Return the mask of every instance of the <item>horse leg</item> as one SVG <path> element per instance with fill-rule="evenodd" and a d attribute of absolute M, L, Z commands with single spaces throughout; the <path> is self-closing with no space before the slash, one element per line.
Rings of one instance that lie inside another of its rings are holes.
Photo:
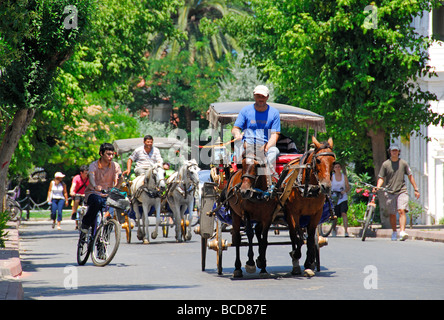
<path fill-rule="evenodd" d="M 181 228 L 181 213 L 180 204 L 176 204 L 172 207 L 173 213 L 175 226 L 176 238 L 176 243 L 183 242 L 183 240 L 181 234 L 182 233 Z M 174 206 L 174 210 L 173 208 Z"/>
<path fill-rule="evenodd" d="M 143 238 L 143 231 L 141 223 L 140 219 L 141 221 L 142 216 L 139 210 L 139 205 L 137 202 L 133 204 L 133 210 L 135 211 L 137 220 L 138 222 L 137 238 L 140 240 L 144 239 Z"/>
<path fill-rule="evenodd" d="M 311 277 L 315 275 L 315 251 L 316 250 L 315 245 L 315 240 L 316 228 L 312 228 L 311 223 L 308 228 L 307 247 L 307 255 L 306 260 L 304 264 L 305 272 L 304 270 L 304 275 L 308 277 Z"/>
<path fill-rule="evenodd" d="M 233 275 L 234 278 L 239 278 L 243 277 L 241 266 L 240 253 L 240 246 L 241 242 L 240 229 L 241 220 L 239 216 L 235 214 L 234 213 L 233 218 L 232 240 L 232 241 L 235 246 L 236 250 L 235 269 Z"/>
<path fill-rule="evenodd" d="M 248 240 L 249 249 L 248 250 L 248 260 L 246 263 L 245 268 L 248 273 L 255 273 L 256 271 L 256 266 L 254 260 L 253 242 L 254 232 L 252 227 L 250 218 L 249 217 L 247 213 L 246 218 L 246 232 Z"/>
<path fill-rule="evenodd" d="M 155 205 L 154 203 L 156 214 L 156 223 L 155 230 L 152 232 L 151 237 L 152 239 L 156 239 L 158 235 L 158 230 L 160 223 L 160 198 L 159 198 L 155 200 Z"/>
<path fill-rule="evenodd" d="M 192 237 L 191 232 L 191 224 L 193 215 L 194 203 L 194 197 L 192 197 L 187 206 L 188 210 L 189 213 L 184 217 L 186 217 L 184 220 L 185 226 L 184 230 L 186 231 L 186 235 L 185 237 L 187 241 L 191 240 Z"/>
<path fill-rule="evenodd" d="M 289 253 L 292 260 L 292 265 L 293 265 L 291 273 L 293 275 L 300 275 L 301 273 L 301 269 L 299 264 L 299 260 L 301 257 L 301 247 L 302 245 L 300 241 L 301 239 L 299 233 L 298 235 L 299 231 L 296 227 L 296 224 L 293 216 L 291 215 L 287 215 L 290 239 L 292 244 L 292 251 Z"/>
<path fill-rule="evenodd" d="M 261 269 L 260 274 L 262 276 L 268 275 L 268 272 L 266 270 L 266 252 L 268 244 L 268 232 L 269 228 L 264 228 L 263 224 L 261 223 L 256 225 L 256 235 L 258 240 L 259 246 L 259 255 L 256 261 L 257 267 Z"/>
<path fill-rule="evenodd" d="M 148 218 L 150 208 L 151 210 L 151 205 L 148 205 L 147 201 L 145 199 L 142 205 L 143 207 L 143 228 L 144 226 L 143 235 L 143 244 L 149 244 L 149 222 Z"/>

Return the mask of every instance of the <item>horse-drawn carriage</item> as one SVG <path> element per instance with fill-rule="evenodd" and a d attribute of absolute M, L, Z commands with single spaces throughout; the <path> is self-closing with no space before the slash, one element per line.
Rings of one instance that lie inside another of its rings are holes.
<path fill-rule="evenodd" d="M 305 153 L 296 153 L 291 139 L 281 147 L 282 141 L 277 141 L 281 154 L 277 159 L 275 168 L 280 178 L 270 185 L 264 177 L 256 173 L 263 164 L 255 155 L 245 155 L 240 168 L 226 159 L 231 159 L 224 149 L 227 144 L 215 145 L 212 160 L 212 181 L 204 183 L 201 194 L 200 211 L 200 226 L 196 233 L 201 234 L 201 251 L 202 271 L 205 271 L 207 247 L 217 252 L 217 272 L 222 275 L 222 254 L 230 246 L 236 246 L 236 257 L 234 277 L 242 277 L 239 254 L 239 246 L 248 245 L 248 260 L 245 268 L 248 273 L 256 270 L 253 258 L 252 242 L 254 231 L 258 239 L 259 253 L 257 265 L 261 270 L 261 274 L 266 274 L 265 250 L 268 244 L 267 233 L 274 224 L 288 228 L 291 241 L 281 242 L 273 242 L 273 244 L 292 244 L 291 254 L 293 265 L 292 274 L 300 274 L 299 260 L 301 247 L 306 236 L 307 248 L 307 259 L 304 265 L 306 269 L 305 274 L 309 276 L 314 275 L 314 267 L 320 272 L 319 249 L 322 245 L 317 234 L 317 226 L 332 216 L 331 207 L 326 199 L 330 186 L 330 174 L 335 156 L 332 150 L 333 144 L 332 140 L 322 144 L 315 139 L 317 131 L 325 131 L 324 117 L 307 110 L 283 104 L 268 103 L 279 111 L 281 123 L 306 129 Z M 223 132 L 223 126 L 235 121 L 241 109 L 252 102 L 223 102 L 211 104 L 207 116 L 210 123 L 218 132 Z M 222 231 L 226 225 L 232 225 L 232 245 L 223 237 Z M 308 138 L 310 130 L 314 130 L 313 142 L 314 148 L 308 150 Z M 241 231 L 246 233 L 249 242 L 241 242 Z M 302 234 L 305 227 L 308 236 Z"/>
<path fill-rule="evenodd" d="M 170 226 L 175 226 L 176 230 L 176 240 L 179 241 L 191 239 L 191 223 L 194 206 L 194 192 L 197 187 L 199 180 L 198 173 L 200 169 L 195 161 L 186 161 L 177 167 L 173 174 L 165 180 L 165 171 L 162 165 L 157 164 L 152 166 L 147 169 L 144 175 L 137 176 L 131 182 L 128 178 L 126 190 L 130 198 L 134 216 L 130 217 L 138 221 L 137 237 L 145 243 L 149 243 L 149 226 L 155 226 L 154 230 L 151 234 L 151 238 L 154 239 L 158 237 L 158 228 L 161 227 L 163 236 L 168 238 L 168 231 Z M 115 152 L 119 155 L 132 152 L 137 148 L 143 145 L 143 138 L 115 140 L 114 142 Z M 154 137 L 154 147 L 171 151 L 180 150 L 183 145 L 181 141 L 174 138 L 158 137 Z M 127 241 L 131 243 L 131 233 L 132 225 L 129 216 L 125 216 L 125 223 L 121 226 L 126 230 L 127 236 Z M 150 225 L 149 218 L 155 216 L 155 225 Z M 126 168 L 126 164 L 122 158 L 122 166 Z"/>

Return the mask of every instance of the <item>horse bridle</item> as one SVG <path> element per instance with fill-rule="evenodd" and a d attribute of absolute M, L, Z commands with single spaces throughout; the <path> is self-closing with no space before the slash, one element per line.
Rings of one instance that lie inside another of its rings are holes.
<path fill-rule="evenodd" d="M 255 155 L 249 155 L 244 158 L 249 159 L 251 159 L 259 164 L 255 164 L 256 168 L 258 166 L 260 167 L 265 165 L 261 158 L 260 158 Z M 241 180 L 245 179 L 243 178 L 248 178 L 252 180 L 253 180 L 252 186 L 254 186 L 257 180 L 258 176 L 256 173 L 256 175 L 252 175 L 247 173 L 245 173 L 241 176 Z"/>
<path fill-rule="evenodd" d="M 318 151 L 329 148 L 332 149 L 330 145 L 329 144 L 325 144 L 320 147 L 314 150 L 310 164 L 306 166 L 305 178 L 305 182 L 302 184 L 304 188 L 303 195 L 305 197 L 309 197 L 308 193 L 310 188 L 309 182 L 312 169 L 313 169 L 313 173 L 318 183 L 315 187 L 320 187 L 319 182 L 318 172 L 317 168 L 316 163 L 317 158 L 323 156 L 331 156 L 335 158 L 336 160 L 336 156 L 334 152 L 323 152 L 317 153 Z M 310 155 L 311 154 L 307 154 L 307 160 Z M 302 169 L 301 171 L 301 176 L 302 174 Z"/>

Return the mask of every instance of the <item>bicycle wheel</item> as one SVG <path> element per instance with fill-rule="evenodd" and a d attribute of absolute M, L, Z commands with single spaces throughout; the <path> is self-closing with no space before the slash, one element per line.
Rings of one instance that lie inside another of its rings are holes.
<path fill-rule="evenodd" d="M 92 246 L 92 259 L 93 263 L 97 266 L 105 266 L 111 262 L 115 255 L 119 247 L 121 234 L 120 225 L 115 219 L 110 219 L 104 223 L 100 225 L 96 233 Z"/>
<path fill-rule="evenodd" d="M 324 237 L 328 237 L 332 231 L 333 230 L 336 228 L 337 221 L 337 217 L 336 219 L 328 218 L 330 219 L 323 223 L 318 225 L 318 230 L 320 235 Z M 325 228 L 322 227 L 325 226 Z"/>
<path fill-rule="evenodd" d="M 77 248 L 77 261 L 79 265 L 84 265 L 87 261 L 90 254 L 90 241 L 88 241 L 91 235 L 90 236 L 91 231 L 90 231 L 86 234 L 80 231 L 80 233 Z"/>
<path fill-rule="evenodd" d="M 9 213 L 10 218 L 11 220 L 15 220 L 20 223 L 22 214 L 22 210 L 20 206 L 16 200 L 10 199 L 8 197 L 7 202 L 6 209 Z"/>
<path fill-rule="evenodd" d="M 363 227 L 361 240 L 364 241 L 365 241 L 366 235 L 371 223 L 373 219 L 373 215 L 375 208 L 374 206 L 368 205 L 364 217 L 364 227 Z"/>

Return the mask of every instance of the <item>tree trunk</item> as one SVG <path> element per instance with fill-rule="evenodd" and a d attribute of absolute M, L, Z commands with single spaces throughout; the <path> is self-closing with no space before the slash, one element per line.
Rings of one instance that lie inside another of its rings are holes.
<path fill-rule="evenodd" d="M 377 182 L 379 172 L 383 162 L 387 159 L 386 154 L 386 149 L 385 142 L 386 138 L 385 131 L 380 128 L 375 130 L 371 129 L 366 134 L 371 138 L 372 148 L 373 161 L 374 165 L 374 171 L 376 180 Z M 382 228 L 386 229 L 391 228 L 389 216 L 386 212 L 386 208 L 385 203 L 386 203 L 386 199 L 382 191 L 378 191 L 378 195 L 380 210 L 380 215 L 382 226 Z M 369 126 L 374 128 L 374 123 Z"/>
<path fill-rule="evenodd" d="M 0 149 L 0 199 L 3 200 L 6 193 L 7 181 L 7 177 L 8 171 L 12 156 L 16 148 L 21 137 L 26 131 L 27 128 L 34 117 L 35 113 L 35 109 L 19 109 L 15 114 L 13 118 L 12 123 L 8 126 L 6 128 L 3 139 Z"/>

